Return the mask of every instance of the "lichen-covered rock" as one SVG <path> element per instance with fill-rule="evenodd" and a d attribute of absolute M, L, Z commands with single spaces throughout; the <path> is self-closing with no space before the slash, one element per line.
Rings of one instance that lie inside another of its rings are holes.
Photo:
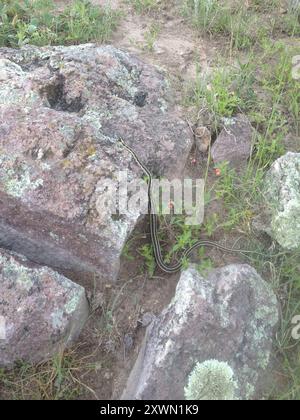
<path fill-rule="evenodd" d="M 25 258 L 0 250 L 0 313 L 1 323 L 0 346 L 0 366 L 12 366 L 14 362 L 21 360 L 32 362 L 38 362 L 48 358 L 72 343 L 78 336 L 88 317 L 89 309 L 84 289 L 71 281 L 48 268 L 29 263 Z"/>
<path fill-rule="evenodd" d="M 109 46 L 97 46 L 89 44 L 80 46 L 36 48 L 27 46 L 18 50 L 0 49 L 0 244 L 26 256 L 33 261 L 63 270 L 67 274 L 82 279 L 89 274 L 94 282 L 96 275 L 106 282 L 115 280 L 119 269 L 119 259 L 124 243 L 141 215 L 138 211 L 115 215 L 109 206 L 102 211 L 101 205 L 107 196 L 107 181 L 117 181 L 119 171 L 128 171 L 128 181 L 141 176 L 141 171 L 132 157 L 117 141 L 121 137 L 134 149 L 141 159 L 155 174 L 176 177 L 180 176 L 192 145 L 191 135 L 185 122 L 179 118 L 171 102 L 167 83 L 159 71 L 122 51 Z"/>
<path fill-rule="evenodd" d="M 206 370 L 212 364 L 207 362 L 214 360 L 215 364 L 226 363 L 228 368 L 223 375 L 227 381 L 232 380 L 234 399 L 252 399 L 260 397 L 268 377 L 273 341 L 279 316 L 277 300 L 271 289 L 252 267 L 245 265 L 231 265 L 213 271 L 204 279 L 193 266 L 182 273 L 173 301 L 148 328 L 144 342 L 135 365 L 132 371 L 122 398 L 127 399 L 175 399 L 179 400 L 184 398 L 184 390 L 188 391 L 187 395 L 191 395 L 196 380 L 193 374 L 191 387 L 191 375 L 195 370 L 195 366 L 200 366 L 200 386 L 203 375 L 203 363 Z M 217 372 L 210 369 L 210 380 L 212 375 L 220 378 L 218 365 Z M 222 383 L 218 385 L 219 392 L 223 389 Z M 207 395 L 205 399 L 213 399 L 213 395 Z M 224 399 L 229 398 L 227 393 Z"/>
<path fill-rule="evenodd" d="M 228 162 L 232 168 L 242 169 L 246 164 L 251 154 L 255 132 L 249 120 L 244 115 L 240 114 L 235 117 L 223 119 L 224 127 L 220 133 L 212 147 L 211 153 L 215 164 L 224 162 Z"/>
<path fill-rule="evenodd" d="M 300 247 L 300 153 L 289 153 L 276 160 L 266 175 L 264 193 L 268 207 L 269 207 L 271 216 L 269 231 L 273 238 L 283 247 L 291 250 Z"/>

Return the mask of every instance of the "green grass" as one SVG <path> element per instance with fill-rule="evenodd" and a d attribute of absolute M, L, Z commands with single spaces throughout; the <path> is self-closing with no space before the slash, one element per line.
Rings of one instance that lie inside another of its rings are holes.
<path fill-rule="evenodd" d="M 136 12 L 140 14 L 144 14 L 148 13 L 152 11 L 158 10 L 159 7 L 161 2 L 160 0 L 127 0 L 128 4 L 132 5 L 132 6 Z"/>
<path fill-rule="evenodd" d="M 205 111 L 211 116 L 213 130 L 217 132 L 222 124 L 222 118 L 231 117 L 239 112 L 247 114 L 262 136 L 271 143 L 281 143 L 275 134 L 282 136 L 286 134 L 287 129 L 293 128 L 296 134 L 299 130 L 299 106 L 300 98 L 299 81 L 292 79 L 292 57 L 297 54 L 297 49 L 288 47 L 282 42 L 272 42 L 265 38 L 259 53 L 255 50 L 248 53 L 247 58 L 242 62 L 237 60 L 234 65 L 229 65 L 223 60 L 216 63 L 216 69 L 210 74 L 205 76 L 198 68 L 198 74 L 195 81 L 186 87 L 184 103 L 188 106 L 192 106 Z M 279 134 L 277 128 L 281 129 Z"/>
<path fill-rule="evenodd" d="M 203 75 L 199 67 L 195 81 L 186 86 L 186 91 L 184 101 L 185 106 L 194 106 L 207 112 L 210 116 L 212 121 L 213 130 L 216 131 L 221 123 L 221 119 L 231 117 L 240 112 L 246 112 L 252 108 L 257 99 L 254 86 L 255 76 L 255 69 L 250 56 L 248 63 L 240 64 L 233 66 L 227 66 L 223 63 L 218 63 L 218 68 L 215 69 L 212 74 L 207 75 Z"/>
<path fill-rule="evenodd" d="M 213 36 L 219 35 L 227 38 L 230 48 L 239 50 L 248 49 L 254 45 L 260 43 L 262 39 L 266 37 L 271 38 L 276 30 L 282 33 L 286 33 L 292 36 L 298 36 L 300 31 L 299 18 L 293 12 L 289 11 L 283 18 L 276 15 L 277 10 L 280 6 L 280 1 L 276 0 L 266 1 L 251 1 L 249 8 L 243 3 L 214 0 L 184 0 L 182 8 L 182 13 L 191 24 L 199 31 Z"/>
<path fill-rule="evenodd" d="M 268 31 L 265 22 L 262 26 L 262 22 L 259 18 L 258 15 L 254 14 L 242 5 L 236 6 L 232 6 L 225 2 L 221 3 L 216 0 L 185 0 L 183 8 L 183 13 L 186 18 L 191 20 L 193 26 L 202 32 L 212 35 L 222 35 L 227 37 L 230 42 L 231 46 L 240 49 L 247 48 L 251 46 L 262 36 Z"/>
<path fill-rule="evenodd" d="M 90 2 L 83 0 L 77 0 L 67 7 L 62 11 L 58 12 L 54 3 L 50 0 L 27 0 L 21 1 L 9 0 L 0 2 L 0 46 L 16 47 L 20 47 L 27 44 L 31 44 L 39 46 L 50 45 L 66 45 L 83 43 L 92 41 L 103 42 L 110 38 L 118 22 L 119 13 L 108 8 L 104 8 L 97 6 L 93 6 Z"/>
<path fill-rule="evenodd" d="M 153 23 L 155 24 L 150 25 L 149 29 L 144 33 L 144 37 L 145 41 L 144 49 L 150 52 L 153 52 L 155 43 L 157 40 L 159 34 L 160 28 L 158 24 L 157 23 Z"/>

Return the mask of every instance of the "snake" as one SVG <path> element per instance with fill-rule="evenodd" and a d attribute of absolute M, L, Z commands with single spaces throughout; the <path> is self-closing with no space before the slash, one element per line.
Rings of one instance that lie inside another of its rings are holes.
<path fill-rule="evenodd" d="M 196 249 L 204 247 L 209 247 L 221 250 L 225 252 L 242 254 L 247 253 L 256 253 L 255 251 L 251 251 L 232 248 L 227 247 L 215 242 L 207 240 L 200 240 L 184 251 L 183 252 L 178 262 L 168 266 L 164 261 L 160 241 L 158 237 L 159 227 L 159 220 L 154 208 L 152 193 L 153 177 L 150 171 L 141 161 L 134 150 L 129 146 L 126 143 L 121 137 L 118 142 L 130 153 L 136 163 L 147 177 L 148 187 L 148 212 L 150 224 L 150 234 L 155 260 L 157 265 L 161 271 L 170 274 L 179 272 L 183 267 L 184 263 Z"/>

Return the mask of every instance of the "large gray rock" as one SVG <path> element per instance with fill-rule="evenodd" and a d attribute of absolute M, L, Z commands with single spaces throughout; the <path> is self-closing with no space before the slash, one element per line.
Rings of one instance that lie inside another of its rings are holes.
<path fill-rule="evenodd" d="M 32 264 L 22 257 L 10 254 L 1 250 L 0 255 L 0 366 L 12 366 L 14 362 L 21 360 L 29 362 L 38 362 L 48 358 L 72 343 L 78 336 L 89 314 L 89 309 L 84 289 L 50 269 Z"/>
<path fill-rule="evenodd" d="M 268 376 L 272 345 L 278 319 L 278 306 L 276 298 L 268 284 L 249 265 L 231 265 L 211 272 L 205 279 L 192 267 L 182 273 L 173 301 L 148 328 L 143 345 L 122 397 L 126 399 L 141 399 L 178 400 L 184 398 L 184 391 L 191 373 L 196 366 L 200 370 L 209 366 L 223 369 L 225 363 L 225 378 L 232 380 L 228 372 L 233 372 L 232 382 L 235 390 L 234 398 L 243 399 L 258 398 Z M 219 374 L 212 371 L 212 375 Z"/>
<path fill-rule="evenodd" d="M 243 168 L 246 165 L 251 153 L 255 131 L 251 125 L 250 121 L 244 115 L 240 114 L 235 117 L 223 119 L 224 127 L 220 133 L 212 147 L 211 152 L 212 157 L 215 163 L 229 162 L 230 166 L 239 169 Z"/>
<path fill-rule="evenodd" d="M 120 136 L 134 149 L 144 163 L 157 175 L 164 175 L 170 178 L 180 176 L 192 145 L 191 135 L 186 123 L 179 118 L 171 102 L 168 86 L 161 73 L 154 68 L 127 54 L 110 46 L 97 46 L 89 44 L 80 46 L 35 48 L 25 47 L 20 50 L 0 49 L 0 244 L 26 256 L 33 261 L 63 270 L 66 275 L 81 279 L 90 277 L 94 283 L 96 276 L 107 282 L 115 280 L 119 269 L 119 258 L 124 244 L 141 215 L 138 211 L 119 215 L 114 214 L 109 206 L 99 211 L 107 195 L 106 180 L 117 181 L 119 171 L 128 170 L 128 180 L 141 176 L 141 170 L 128 152 L 117 143 Z"/>
<path fill-rule="evenodd" d="M 270 210 L 270 226 L 265 228 L 277 242 L 283 247 L 291 250 L 300 247 L 300 154 L 289 152 L 284 156 L 276 160 L 266 175 L 264 192 L 267 204 Z"/>

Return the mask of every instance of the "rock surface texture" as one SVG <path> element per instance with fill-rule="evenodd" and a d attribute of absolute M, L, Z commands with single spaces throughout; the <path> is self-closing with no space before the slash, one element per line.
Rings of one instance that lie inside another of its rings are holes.
<path fill-rule="evenodd" d="M 138 211 L 115 215 L 113 206 L 114 196 L 107 200 L 107 180 L 117 182 L 119 170 L 128 171 L 128 180 L 141 176 L 141 171 L 130 155 L 117 141 L 121 137 L 134 149 L 144 163 L 157 175 L 163 175 L 171 178 L 180 176 L 192 145 L 191 135 L 186 123 L 180 119 L 171 103 L 168 86 L 162 74 L 154 68 L 127 54 L 110 46 L 97 46 L 89 44 L 80 46 L 43 48 L 27 47 L 18 50 L 0 49 L 0 245 L 27 256 L 32 261 L 61 270 L 69 276 L 75 275 L 80 280 L 90 274 L 99 276 L 104 282 L 115 281 L 119 268 L 119 257 L 124 244 L 141 215 Z M 106 199 L 109 204 L 103 209 L 103 204 Z"/>
<path fill-rule="evenodd" d="M 271 222 L 268 231 L 275 240 L 283 247 L 290 250 L 300 247 L 300 154 L 290 152 L 274 162 L 267 175 L 265 181 L 265 196 L 271 215 Z"/>
<path fill-rule="evenodd" d="M 207 278 L 203 278 L 193 266 L 182 273 L 173 301 L 148 328 L 144 342 L 123 394 L 122 399 L 141 399 L 178 400 L 184 398 L 184 391 L 191 373 L 196 366 L 203 363 L 215 365 L 227 363 L 228 371 L 233 372 L 232 379 L 235 391 L 234 399 L 250 399 L 259 398 L 267 380 L 274 335 L 278 319 L 278 305 L 275 295 L 265 281 L 249 265 L 231 265 L 213 271 Z M 189 390 L 189 394 L 197 394 L 197 390 Z M 218 384 L 219 390 L 223 386 Z M 209 394 L 208 399 L 213 398 Z"/>
<path fill-rule="evenodd" d="M 211 154 L 215 163 L 229 162 L 230 166 L 238 169 L 243 167 L 246 165 L 251 153 L 254 135 L 255 132 L 249 120 L 243 115 L 239 115 L 236 117 L 223 119 L 223 123 L 224 127 L 212 147 Z"/>
<path fill-rule="evenodd" d="M 0 366 L 12 366 L 14 362 L 21 360 L 29 362 L 37 362 L 47 359 L 63 348 L 72 343 L 78 336 L 88 316 L 89 310 L 88 304 L 83 287 L 76 284 L 48 268 L 29 263 L 25 258 L 0 250 Z"/>

